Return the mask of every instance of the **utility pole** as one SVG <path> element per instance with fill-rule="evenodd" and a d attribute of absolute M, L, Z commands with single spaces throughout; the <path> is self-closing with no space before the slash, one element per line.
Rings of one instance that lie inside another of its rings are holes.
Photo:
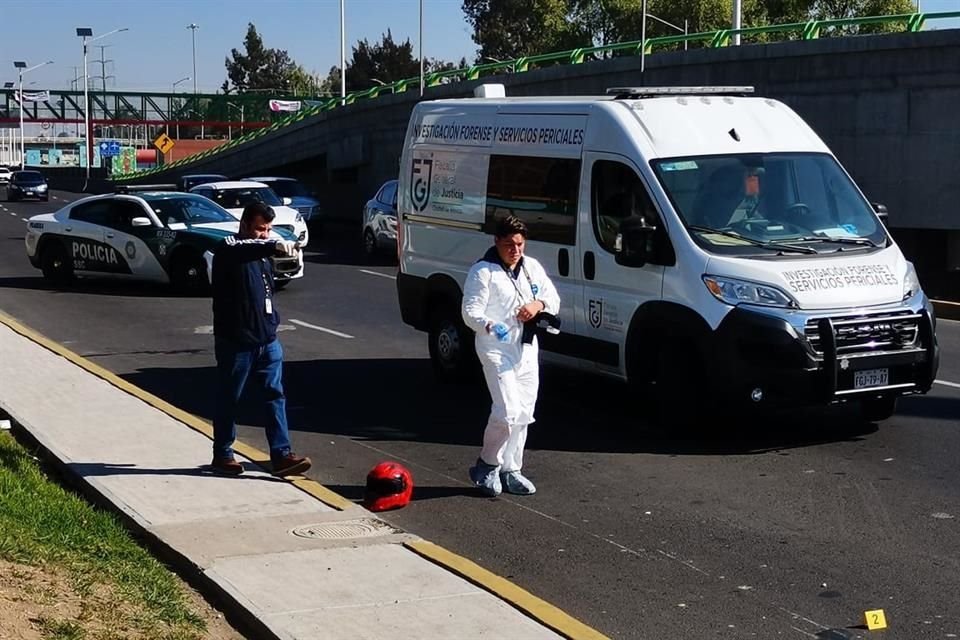
<path fill-rule="evenodd" d="M 196 39 L 195 41 L 196 30 L 200 27 L 195 23 L 190 23 L 186 28 L 190 29 L 192 33 L 191 38 L 192 38 L 193 80 L 194 106 L 194 110 L 199 111 L 199 101 L 197 97 L 198 90 L 197 85 L 196 56 Z M 202 113 L 201 116 L 201 139 L 204 139 L 204 126 Z"/>
<path fill-rule="evenodd" d="M 419 7 L 419 34 L 420 80 L 420 95 L 423 96 L 425 75 L 424 71 L 423 42 L 423 0 L 420 0 Z"/>
<path fill-rule="evenodd" d="M 344 0 L 340 0 L 340 36 L 341 41 L 340 54 L 340 63 L 341 89 L 340 93 L 341 97 L 341 106 L 345 105 L 345 97 L 346 93 L 345 88 L 345 18 Z"/>
<path fill-rule="evenodd" d="M 733 16 L 732 27 L 735 31 L 741 29 L 742 19 L 742 0 L 733 0 Z M 735 33 L 733 40 L 733 44 L 738 47 L 741 43 L 740 33 Z"/>

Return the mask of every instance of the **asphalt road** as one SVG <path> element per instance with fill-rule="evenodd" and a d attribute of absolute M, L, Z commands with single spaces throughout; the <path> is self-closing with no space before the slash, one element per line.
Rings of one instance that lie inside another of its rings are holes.
<path fill-rule="evenodd" d="M 417 487 L 412 505 L 386 516 L 391 522 L 474 560 L 615 638 L 867 638 L 862 612 L 883 608 L 890 626 L 882 638 L 960 638 L 960 323 L 941 320 L 937 331 L 943 350 L 939 382 L 928 396 L 902 400 L 898 414 L 879 426 L 863 424 L 845 411 L 792 414 L 753 425 L 709 425 L 708 435 L 682 436 L 663 431 L 646 419 L 649 412 L 617 384 L 551 370 L 544 371 L 538 418 L 529 438 L 526 468 L 541 490 L 531 498 L 480 499 L 469 487 L 465 471 L 477 455 L 489 401 L 481 382 L 465 387 L 437 385 L 430 374 L 425 337 L 400 322 L 392 265 L 365 265 L 358 255 L 359 234 L 338 230 L 312 236 L 306 275 L 278 297 L 287 361 L 285 376 L 295 448 L 315 460 L 310 476 L 350 498 L 360 498 L 366 472 L 382 459 L 400 459 L 412 469 Z M 0 309 L 130 381 L 203 418 L 211 418 L 213 371 L 210 300 L 178 297 L 162 287 L 129 283 L 82 282 L 68 291 L 52 291 L 29 264 L 23 250 L 24 217 L 56 208 L 74 195 L 55 192 L 52 203 L 0 203 Z M 265 450 L 261 428 L 243 426 L 240 438 Z M 251 403 L 243 422 L 255 425 L 260 417 Z"/>

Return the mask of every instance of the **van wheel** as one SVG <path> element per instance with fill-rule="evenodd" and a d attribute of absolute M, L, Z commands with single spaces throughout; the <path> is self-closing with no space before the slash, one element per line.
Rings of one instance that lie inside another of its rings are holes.
<path fill-rule="evenodd" d="M 897 397 L 891 396 L 884 396 L 884 397 L 865 399 L 860 402 L 861 415 L 866 422 L 879 422 L 889 418 L 896 412 Z"/>
<path fill-rule="evenodd" d="M 170 277 L 173 288 L 178 292 L 190 295 L 196 295 L 206 292 L 209 287 L 206 264 L 202 257 L 195 253 L 182 252 L 175 256 L 171 264 Z"/>
<path fill-rule="evenodd" d="M 658 415 L 660 426 L 674 427 L 684 431 L 693 432 L 704 430 L 708 408 L 711 404 L 704 378 L 703 360 L 695 346 L 678 342 L 667 342 L 658 351 L 655 390 L 658 405 Z"/>
<path fill-rule="evenodd" d="M 434 372 L 440 382 L 459 382 L 467 380 L 475 368 L 476 359 L 472 332 L 466 327 L 453 307 L 449 306 L 437 310 L 431 315 L 428 334 L 429 352 Z"/>
<path fill-rule="evenodd" d="M 66 285 L 73 279 L 73 268 L 68 256 L 66 250 L 60 242 L 54 241 L 46 245 L 43 250 L 41 256 L 41 267 L 44 278 L 53 284 L 58 285 Z"/>

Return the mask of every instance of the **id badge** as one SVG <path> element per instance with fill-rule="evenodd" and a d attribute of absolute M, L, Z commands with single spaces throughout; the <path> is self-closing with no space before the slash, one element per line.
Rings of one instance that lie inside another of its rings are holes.
<path fill-rule="evenodd" d="M 268 297 L 269 298 L 265 298 L 265 311 L 267 315 L 272 315 L 273 310 L 272 307 L 272 299 Z"/>

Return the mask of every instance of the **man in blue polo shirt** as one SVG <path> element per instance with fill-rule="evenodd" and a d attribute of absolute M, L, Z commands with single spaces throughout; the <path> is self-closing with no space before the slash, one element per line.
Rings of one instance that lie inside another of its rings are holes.
<path fill-rule="evenodd" d="M 236 420 L 237 408 L 246 382 L 251 376 L 265 395 L 268 419 L 266 430 L 274 476 L 298 475 L 311 467 L 311 460 L 291 452 L 282 381 L 283 350 L 276 336 L 279 319 L 273 296 L 275 291 L 271 255 L 294 255 L 297 250 L 295 242 L 269 239 L 275 212 L 261 201 L 246 205 L 241 218 L 239 234 L 225 239 L 214 252 L 212 280 L 215 346 L 218 375 L 215 416 L 212 469 L 220 474 L 240 475 L 244 467 L 235 459 L 232 446 L 236 438 Z"/>

